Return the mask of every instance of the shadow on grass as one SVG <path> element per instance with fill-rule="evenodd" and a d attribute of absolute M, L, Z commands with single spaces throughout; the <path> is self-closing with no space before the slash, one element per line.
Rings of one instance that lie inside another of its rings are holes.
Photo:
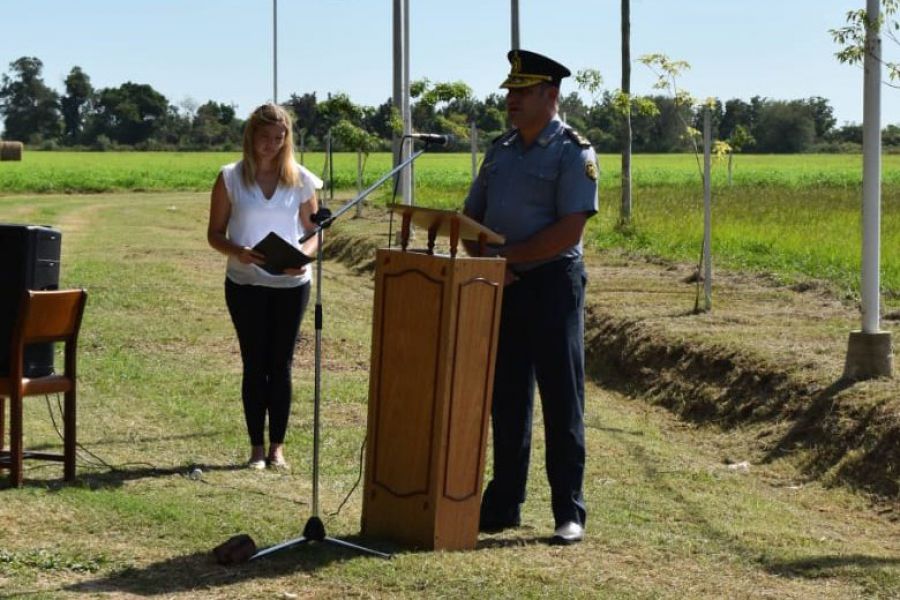
<path fill-rule="evenodd" d="M 798 469 L 812 480 L 834 470 L 837 480 L 891 500 L 900 497 L 900 482 L 893 467 L 900 459 L 900 424 L 891 414 L 891 398 L 877 395 L 870 397 L 864 387 L 856 391 L 854 382 L 840 378 L 822 387 L 794 374 L 776 361 L 767 361 L 737 349 L 672 340 L 638 320 L 619 319 L 590 308 L 586 313 L 585 332 L 586 374 L 601 386 L 644 399 L 669 410 L 684 420 L 703 425 L 711 425 L 725 431 L 757 425 L 765 429 L 767 449 L 762 462 L 772 462 L 787 454 L 796 453 L 803 459 Z"/>
<path fill-rule="evenodd" d="M 190 441 L 206 438 L 221 438 L 229 433 L 225 430 L 214 430 L 216 431 L 197 432 L 165 436 L 143 437 L 128 436 L 116 438 L 114 437 L 85 440 L 79 437 L 78 444 L 82 451 L 91 452 L 95 447 L 127 446 L 131 447 L 142 444 L 149 444 L 165 442 Z M 53 443 L 35 444 L 29 448 L 33 450 L 48 450 L 61 448 L 62 438 Z"/>
<path fill-rule="evenodd" d="M 139 568 L 126 568 L 101 577 L 65 586 L 63 590 L 77 593 L 98 594 L 130 594 L 140 596 L 150 596 L 210 590 L 257 580 L 263 581 L 302 572 L 311 573 L 335 563 L 357 560 L 385 560 L 359 551 L 328 543 L 312 542 L 290 547 L 255 561 L 229 566 L 218 565 L 210 552 L 201 552 L 170 558 Z M 549 537 L 490 538 L 479 540 L 475 550 L 485 550 L 553 543 Z M 357 535 L 344 537 L 339 539 L 363 547 L 400 555 L 427 553 L 432 551 L 406 548 L 381 540 L 374 540 Z"/>
<path fill-rule="evenodd" d="M 113 489 L 121 487 L 127 482 L 143 479 L 179 476 L 187 476 L 189 471 L 193 468 L 199 468 L 205 473 L 220 471 L 238 471 L 245 470 L 247 466 L 230 464 L 226 465 L 200 464 L 194 464 L 189 468 L 184 466 L 166 467 L 158 467 L 148 464 L 140 464 L 133 466 L 110 466 L 108 470 L 103 472 L 82 473 L 74 483 L 66 483 L 61 479 L 45 480 L 25 479 L 22 487 L 45 489 L 55 492 L 67 487 L 81 487 L 93 490 L 102 489 Z M 62 468 L 60 463 L 46 463 L 41 465 L 26 467 L 26 474 L 35 469 L 54 467 L 58 469 Z M 0 484 L 0 489 L 10 489 L 8 479 Z"/>
<path fill-rule="evenodd" d="M 554 540 L 551 536 L 535 536 L 528 538 L 521 537 L 511 538 L 492 538 L 482 539 L 477 542 L 476 550 L 483 550 L 512 548 L 519 548 L 538 545 L 557 546 L 564 545 Z"/>
<path fill-rule="evenodd" d="M 900 566 L 900 557 L 883 557 L 855 554 L 847 555 L 830 555 L 805 558 L 788 561 L 774 561 L 766 566 L 767 571 L 777 576 L 796 577 L 815 579 L 841 575 L 833 571 L 851 568 L 859 568 L 868 569 L 882 567 Z"/>
<path fill-rule="evenodd" d="M 797 450 L 804 450 L 802 470 L 809 476 L 815 478 L 833 470 L 836 479 L 862 488 L 894 502 L 900 499 L 900 481 L 894 466 L 900 463 L 900 426 L 895 419 L 885 417 L 884 399 L 874 398 L 870 400 L 859 395 L 845 399 L 840 394 L 853 387 L 855 382 L 840 379 L 810 397 L 805 406 L 794 414 L 791 427 L 764 456 L 763 462 L 768 463 Z"/>
<path fill-rule="evenodd" d="M 725 553 L 776 576 L 787 578 L 802 577 L 810 579 L 832 577 L 851 583 L 857 583 L 867 578 L 878 570 L 900 566 L 900 557 L 881 557 L 858 554 L 834 555 L 788 560 L 771 555 L 769 550 L 760 544 L 766 542 L 752 535 L 748 536 L 732 531 L 717 522 L 716 509 L 706 505 L 703 494 L 693 499 L 683 493 L 679 485 L 670 480 L 671 475 L 656 468 L 656 460 L 641 446 L 624 437 L 619 437 L 634 462 L 642 469 L 646 485 L 654 487 L 659 498 L 668 498 L 675 509 L 669 518 L 677 514 L 682 527 L 687 527 L 696 531 L 713 547 L 718 546 Z M 881 592 L 891 585 L 890 581 L 877 582 L 876 592 Z M 647 512 L 646 519 L 651 520 L 657 517 Z"/>
<path fill-rule="evenodd" d="M 764 457 L 763 462 L 767 463 L 779 458 L 799 446 L 811 447 L 817 445 L 828 436 L 829 443 L 825 449 L 819 449 L 822 471 L 837 463 L 847 450 L 846 446 L 831 438 L 826 430 L 828 419 L 834 409 L 836 396 L 841 392 L 853 386 L 855 382 L 843 379 L 839 379 L 815 394 L 808 403 L 795 418 L 791 427 Z M 863 428 L 868 424 L 864 423 Z"/>
<path fill-rule="evenodd" d="M 127 568 L 96 579 L 81 582 L 64 587 L 65 591 L 94 594 L 119 593 L 147 596 L 185 592 L 198 592 L 254 580 L 262 580 L 284 576 L 299 572 L 313 572 L 334 563 L 360 559 L 383 560 L 366 554 L 327 543 L 312 542 L 295 546 L 254 561 L 228 566 L 217 565 L 211 552 L 200 552 L 159 561 L 140 568 Z M 358 535 L 340 539 L 357 545 L 366 546 L 368 542 Z"/>
<path fill-rule="evenodd" d="M 177 476 L 187 476 L 192 469 L 197 468 L 204 473 L 210 473 L 219 471 L 228 472 L 247 470 L 244 464 L 229 464 L 221 465 L 213 464 L 195 463 L 188 467 L 183 465 L 168 467 L 159 467 L 151 465 L 136 465 L 132 467 L 115 467 L 106 472 L 86 474 L 81 477 L 83 484 L 93 488 L 115 488 L 120 487 L 126 482 L 142 479 Z"/>
<path fill-rule="evenodd" d="M 151 444 L 164 442 L 191 441 L 206 438 L 215 438 L 220 439 L 229 433 L 223 429 L 219 430 L 160 436 L 127 436 L 119 438 L 104 438 L 93 441 L 79 441 L 84 445 L 89 446 L 93 445 L 98 446 L 134 446 L 140 444 Z"/>

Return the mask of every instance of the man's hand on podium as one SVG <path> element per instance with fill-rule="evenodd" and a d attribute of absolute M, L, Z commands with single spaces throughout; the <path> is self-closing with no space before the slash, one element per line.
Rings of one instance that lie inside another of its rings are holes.
<path fill-rule="evenodd" d="M 505 270 L 504 283 L 504 287 L 512 284 L 519 280 L 519 276 L 514 273 L 509 265 L 507 263 Z"/>

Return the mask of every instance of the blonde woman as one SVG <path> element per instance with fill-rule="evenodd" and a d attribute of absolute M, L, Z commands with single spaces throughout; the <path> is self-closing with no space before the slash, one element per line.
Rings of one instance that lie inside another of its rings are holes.
<path fill-rule="evenodd" d="M 310 295 L 311 274 L 308 268 L 286 269 L 281 275 L 274 275 L 261 268 L 265 257 L 252 248 L 272 231 L 311 257 L 318 249 L 315 235 L 300 247 L 299 238 L 314 227 L 310 217 L 317 211 L 316 189 L 322 188 L 322 181 L 294 160 L 291 117 L 281 106 L 266 103 L 253 111 L 245 125 L 242 160 L 223 166 L 212 189 L 207 236 L 209 244 L 227 257 L 225 299 L 238 338 L 243 365 L 242 400 L 251 449 L 247 466 L 254 469 L 287 467 L 283 449 L 291 403 L 291 367 L 296 338 Z M 264 435 L 268 416 L 269 446 L 266 452 Z"/>

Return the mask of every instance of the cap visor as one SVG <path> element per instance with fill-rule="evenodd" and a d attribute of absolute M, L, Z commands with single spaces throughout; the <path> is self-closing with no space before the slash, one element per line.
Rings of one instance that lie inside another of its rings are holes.
<path fill-rule="evenodd" d="M 546 82 L 546 79 L 541 77 L 533 77 L 517 75 L 509 75 L 499 87 L 508 89 L 529 87 Z"/>

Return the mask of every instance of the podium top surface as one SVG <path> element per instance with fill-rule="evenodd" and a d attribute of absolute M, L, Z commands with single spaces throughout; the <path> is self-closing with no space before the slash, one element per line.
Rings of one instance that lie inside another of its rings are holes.
<path fill-rule="evenodd" d="M 496 233 L 473 219 L 457 211 L 420 207 L 394 203 L 388 205 L 388 209 L 400 215 L 409 214 L 413 224 L 428 230 L 435 226 L 437 234 L 444 236 L 451 236 L 451 222 L 455 220 L 459 223 L 459 237 L 464 240 L 478 241 L 480 236 L 484 235 L 486 244 L 501 244 L 505 243 L 505 237 Z"/>

